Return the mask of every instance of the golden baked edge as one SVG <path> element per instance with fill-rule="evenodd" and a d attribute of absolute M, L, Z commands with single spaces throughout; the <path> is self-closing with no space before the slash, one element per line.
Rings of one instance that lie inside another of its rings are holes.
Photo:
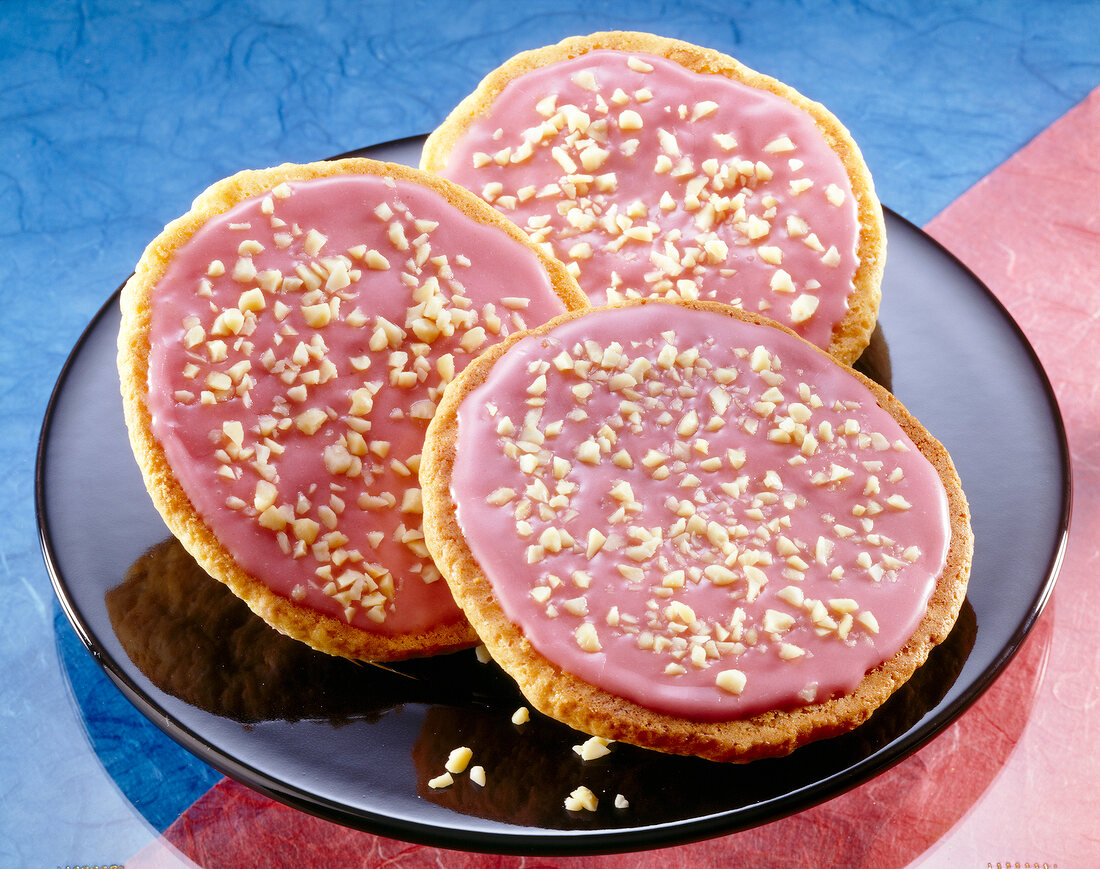
<path fill-rule="evenodd" d="M 849 176 L 857 202 L 860 227 L 858 250 L 859 265 L 853 279 L 854 287 L 845 319 L 834 328 L 828 351 L 835 359 L 849 366 L 857 360 L 868 344 L 877 320 L 881 297 L 881 284 L 886 258 L 886 231 L 881 205 L 875 193 L 873 180 L 859 148 L 845 126 L 823 104 L 809 99 L 785 83 L 747 67 L 727 54 L 679 40 L 642 32 L 611 31 L 567 38 L 556 44 L 519 53 L 485 76 L 476 89 L 458 104 L 438 128 L 429 135 L 422 151 L 421 168 L 437 172 L 445 167 L 448 154 L 474 120 L 485 113 L 510 81 L 536 68 L 601 49 L 612 49 L 642 52 L 663 57 L 701 74 L 723 75 L 747 85 L 776 94 L 809 113 L 823 136 L 840 158 Z"/>
<path fill-rule="evenodd" d="M 933 591 L 926 614 L 903 647 L 892 658 L 867 673 L 853 693 L 789 711 L 774 711 L 732 721 L 700 722 L 656 712 L 595 687 L 565 671 L 538 653 L 517 626 L 506 618 L 458 525 L 450 488 L 458 426 L 457 411 L 464 397 L 486 380 L 494 364 L 516 340 L 543 333 L 583 312 L 565 314 L 535 329 L 513 335 L 476 358 L 446 390 L 428 431 L 420 468 L 425 541 L 457 600 L 494 659 L 516 680 L 523 694 L 536 709 L 583 732 L 673 754 L 694 755 L 717 761 L 740 762 L 787 755 L 803 744 L 847 732 L 865 721 L 893 693 L 905 683 L 952 630 L 965 598 L 973 550 L 969 508 L 949 453 L 890 392 L 857 372 L 849 372 L 872 392 L 878 404 L 897 421 L 936 470 L 946 490 L 952 532 L 945 567 Z M 793 332 L 763 317 L 719 303 L 639 300 L 608 306 L 612 308 L 640 304 L 677 304 Z"/>
<path fill-rule="evenodd" d="M 587 306 L 587 301 L 563 266 L 537 249 L 520 230 L 472 194 L 438 177 L 403 166 L 358 157 L 304 164 L 287 164 L 260 170 L 246 170 L 214 183 L 196 198 L 188 212 L 172 222 L 147 246 L 132 276 L 123 287 L 117 361 L 125 417 L 130 443 L 153 503 L 174 536 L 212 577 L 222 582 L 273 628 L 324 653 L 362 660 L 391 661 L 476 645 L 477 636 L 466 621 L 440 625 L 422 633 L 390 636 L 366 632 L 330 616 L 295 605 L 240 568 L 232 556 L 198 514 L 172 472 L 165 453 L 152 432 L 150 414 L 146 404 L 152 301 L 157 282 L 164 274 L 175 251 L 185 244 L 206 221 L 247 199 L 262 194 L 282 182 L 347 174 L 385 175 L 426 186 L 441 194 L 470 219 L 495 226 L 536 252 L 550 278 L 555 291 L 569 309 Z"/>

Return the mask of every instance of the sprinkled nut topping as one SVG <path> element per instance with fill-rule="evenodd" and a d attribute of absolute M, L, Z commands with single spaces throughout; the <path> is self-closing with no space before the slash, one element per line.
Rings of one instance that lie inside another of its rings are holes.
<path fill-rule="evenodd" d="M 652 304 L 591 312 L 515 345 L 462 404 L 453 486 L 464 533 L 476 555 L 480 540 L 527 565 L 522 582 L 489 574 L 502 606 L 540 652 L 596 684 L 612 679 L 613 692 L 658 708 L 687 707 L 694 718 L 807 702 L 811 682 L 815 700 L 849 689 L 875 664 L 892 655 L 916 625 L 947 550 L 946 498 L 936 473 L 867 390 L 844 370 L 792 337 L 715 312 Z M 578 753 L 598 756 L 591 740 Z M 533 386 L 543 403 L 527 404 Z"/>
<path fill-rule="evenodd" d="M 275 591 L 365 630 L 412 631 L 460 617 L 424 544 L 417 473 L 425 428 L 446 385 L 477 351 L 513 332 L 564 310 L 533 251 L 502 236 L 498 247 L 485 241 L 487 228 L 462 215 L 438 194 L 418 185 L 369 174 L 287 182 L 213 220 L 177 255 L 154 297 L 154 329 L 150 371 L 166 383 L 150 382 L 150 406 L 171 463 L 190 497 L 244 570 L 263 579 Z M 509 299 L 500 300 L 498 273 L 508 275 Z M 412 602 L 400 613 L 396 602 L 402 594 Z M 332 206 L 347 198 L 370 204 Z"/>
<path fill-rule="evenodd" d="M 564 261 L 595 304 L 639 297 L 714 299 L 769 313 L 821 346 L 828 346 L 833 325 L 844 317 L 857 266 L 858 220 L 849 177 L 807 113 L 780 97 L 716 75 L 699 75 L 663 58 L 600 49 L 523 74 L 523 84 L 496 96 L 487 117 L 475 119 L 449 156 L 442 173 L 476 191 Z M 701 91 L 715 99 L 697 99 Z"/>

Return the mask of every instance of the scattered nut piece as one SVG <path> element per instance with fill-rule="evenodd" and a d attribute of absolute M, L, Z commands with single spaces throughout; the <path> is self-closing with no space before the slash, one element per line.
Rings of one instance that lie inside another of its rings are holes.
<path fill-rule="evenodd" d="M 563 804 L 567 811 L 579 811 L 583 810 L 592 812 L 596 811 L 598 804 L 598 799 L 592 791 L 586 786 L 581 786 L 572 791 Z"/>
<path fill-rule="evenodd" d="M 611 753 L 608 747 L 612 740 L 597 736 L 593 736 L 581 744 L 573 746 L 574 752 L 580 756 L 582 760 L 586 761 L 601 758 Z"/>
<path fill-rule="evenodd" d="M 461 773 L 465 771 L 472 757 L 473 752 L 469 747 L 463 746 L 451 750 L 447 761 L 445 767 L 448 773 L 457 774 Z"/>

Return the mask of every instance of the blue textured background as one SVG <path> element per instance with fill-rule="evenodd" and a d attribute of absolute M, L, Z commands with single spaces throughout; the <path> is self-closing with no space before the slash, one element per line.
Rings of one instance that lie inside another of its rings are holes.
<path fill-rule="evenodd" d="M 1093 2 L 692 2 L 448 3 L 424 0 L 397 3 L 217 2 L 0 2 L 0 291 L 7 306 L 0 330 L 0 495 L 5 506 L 0 531 L 0 582 L 4 600 L 0 647 L 0 864 L 15 866 L 121 862 L 206 788 L 216 776 L 148 725 L 106 682 L 60 615 L 40 557 L 33 508 L 34 448 L 47 400 L 59 369 L 82 328 L 134 265 L 144 245 L 208 183 L 241 168 L 321 158 L 362 146 L 428 131 L 490 69 L 517 51 L 597 29 L 643 29 L 721 49 L 825 103 L 849 126 L 865 153 L 883 202 L 917 224 L 925 222 L 1100 84 L 1100 4 Z"/>

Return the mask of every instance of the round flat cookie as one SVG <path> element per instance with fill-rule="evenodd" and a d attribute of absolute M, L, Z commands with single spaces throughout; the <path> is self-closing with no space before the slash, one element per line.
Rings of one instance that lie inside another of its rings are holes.
<path fill-rule="evenodd" d="M 476 639 L 424 547 L 417 473 L 424 433 L 445 385 L 481 350 L 510 334 L 587 303 L 561 265 L 537 250 L 521 232 L 468 192 L 435 176 L 395 165 L 354 159 L 243 172 L 215 184 L 149 245 L 123 292 L 118 362 L 130 439 L 153 501 L 172 531 L 204 568 L 277 629 L 328 653 L 363 659 L 390 660 L 470 645 Z"/>
<path fill-rule="evenodd" d="M 567 39 L 555 45 L 519 54 L 489 74 L 428 139 L 420 164 L 477 192 L 566 263 L 594 304 L 644 297 L 714 300 L 734 304 L 782 323 L 850 365 L 867 345 L 876 322 L 886 244 L 884 223 L 869 171 L 850 133 L 823 105 L 721 53 L 679 41 L 641 33 L 611 32 Z"/>
<path fill-rule="evenodd" d="M 973 548 L 967 503 L 948 453 L 891 394 L 775 323 L 719 303 L 640 301 L 565 315 L 486 351 L 448 387 L 428 433 L 420 469 L 426 542 L 467 616 L 490 651 L 537 709 L 585 732 L 662 751 L 736 762 L 786 754 L 805 742 L 845 732 L 862 722 L 923 663 L 932 647 L 946 638 L 963 603 Z"/>

